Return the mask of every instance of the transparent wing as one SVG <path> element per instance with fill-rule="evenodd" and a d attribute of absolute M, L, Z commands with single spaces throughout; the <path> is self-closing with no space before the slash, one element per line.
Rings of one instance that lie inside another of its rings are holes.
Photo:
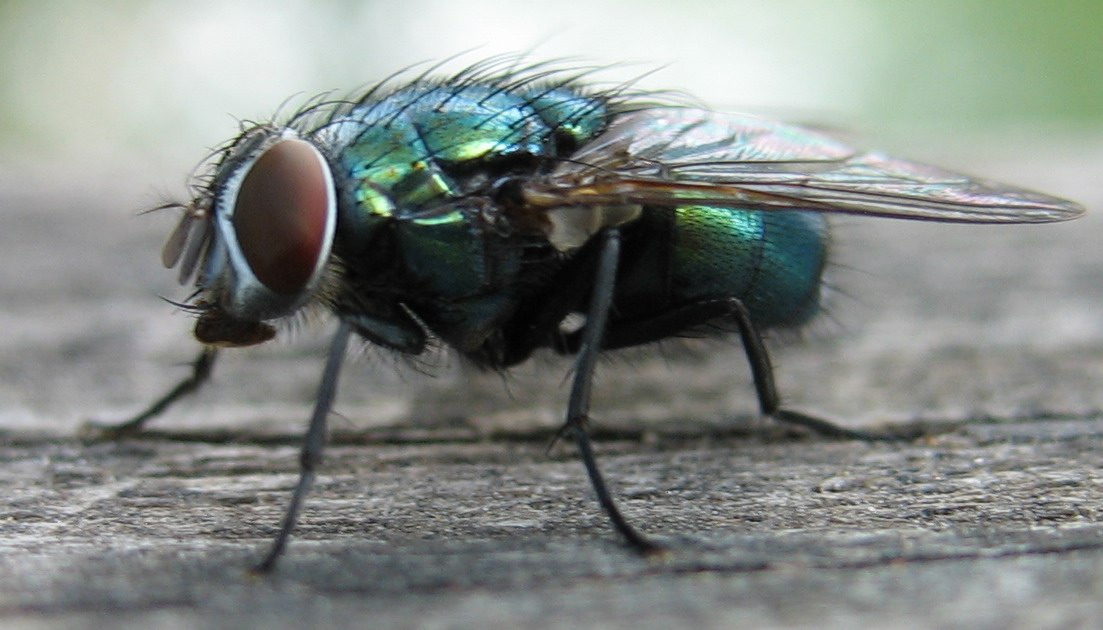
<path fill-rule="evenodd" d="M 820 132 L 746 116 L 671 107 L 642 110 L 619 116 L 610 127 L 545 178 L 534 179 L 524 185 L 524 199 L 534 207 L 549 209 L 576 206 L 596 208 L 630 204 L 669 206 L 696 203 L 764 210 L 803 210 L 961 223 L 1040 223 L 1074 219 L 1085 211 L 1079 204 L 1046 195 L 876 153 L 860 151 Z"/>

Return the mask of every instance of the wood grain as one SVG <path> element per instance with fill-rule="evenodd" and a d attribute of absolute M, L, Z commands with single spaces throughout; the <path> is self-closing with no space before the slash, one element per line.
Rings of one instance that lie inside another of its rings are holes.
<path fill-rule="evenodd" d="M 8 171 L 0 183 L 0 429 L 0 616 L 8 627 L 74 625 L 298 628 L 303 626 L 666 627 L 673 625 L 775 627 L 1068 627 L 1096 625 L 1103 616 L 1103 475 L 1100 470 L 1103 435 L 1103 220 L 1096 214 L 1069 225 L 977 229 L 887 221 L 841 220 L 833 281 L 844 293 L 802 342 L 775 340 L 778 379 L 788 401 L 853 426 L 926 427 L 926 437 L 894 443 L 836 442 L 783 429 L 758 419 L 744 361 L 737 344 L 670 345 L 617 355 L 601 367 L 594 413 L 600 460 L 629 519 L 671 547 L 663 559 L 640 559 L 619 544 L 594 502 L 582 468 L 568 443 L 544 452 L 563 410 L 569 364 L 548 357 L 506 378 L 475 373 L 444 353 L 413 364 L 364 348 L 350 358 L 334 420 L 335 440 L 282 566 L 267 580 L 245 575 L 274 533 L 296 475 L 296 448 L 324 357 L 326 321 L 302 328 L 293 341 L 227 355 L 208 390 L 159 419 L 142 439 L 85 445 L 74 436 L 82 422 L 131 414 L 179 378 L 196 347 L 188 339 L 189 319 L 155 296 L 180 297 L 169 273 L 157 268 L 157 250 L 174 217 L 127 217 L 145 191 L 140 177 L 102 176 L 112 185 L 56 187 L 49 177 Z M 1101 165 L 1040 161 L 997 165 L 994 175 L 1063 193 L 1103 209 L 1101 191 L 1087 175 Z"/>

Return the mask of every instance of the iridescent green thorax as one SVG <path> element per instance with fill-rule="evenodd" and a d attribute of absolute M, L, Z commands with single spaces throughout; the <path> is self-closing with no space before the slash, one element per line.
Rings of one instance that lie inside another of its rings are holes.
<path fill-rule="evenodd" d="M 371 231 L 378 223 L 374 220 L 413 212 L 435 202 L 469 193 L 473 188 L 486 184 L 485 174 L 513 159 L 552 158 L 567 144 L 571 150 L 599 132 L 607 124 L 607 105 L 603 99 L 584 96 L 567 87 L 543 87 L 523 84 L 518 90 L 495 84 L 444 85 L 438 84 L 414 84 L 384 97 L 359 105 L 330 126 L 326 133 L 346 185 L 345 191 L 356 203 L 343 218 L 354 221 L 359 229 Z"/>
<path fill-rule="evenodd" d="M 530 263 L 530 257 L 554 262 L 541 235 L 519 231 L 516 221 L 494 204 L 495 186 L 504 178 L 524 178 L 551 171 L 557 161 L 606 128 L 609 106 L 606 99 L 584 95 L 565 85 L 540 86 L 532 82 L 496 82 L 456 84 L 416 83 L 385 96 L 365 101 L 325 126 L 319 134 L 334 165 L 339 194 L 337 251 L 345 261 L 351 283 L 367 286 L 387 285 L 404 303 L 419 307 L 426 322 L 450 344 L 465 350 L 479 345 L 509 317 L 531 282 L 540 277 L 539 264 Z"/>

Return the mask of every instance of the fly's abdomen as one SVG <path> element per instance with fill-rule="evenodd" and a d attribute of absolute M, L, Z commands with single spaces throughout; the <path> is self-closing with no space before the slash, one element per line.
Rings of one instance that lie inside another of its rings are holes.
<path fill-rule="evenodd" d="M 802 212 L 762 212 L 703 206 L 685 206 L 674 210 L 672 249 L 670 256 L 670 300 L 676 304 L 717 297 L 735 297 L 742 301 L 759 327 L 795 326 L 807 321 L 818 312 L 822 275 L 827 253 L 828 234 L 826 221 L 821 214 Z"/>

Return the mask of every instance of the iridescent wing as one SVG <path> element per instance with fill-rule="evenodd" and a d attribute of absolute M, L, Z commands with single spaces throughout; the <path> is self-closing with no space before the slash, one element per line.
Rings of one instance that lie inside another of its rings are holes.
<path fill-rule="evenodd" d="M 584 146 L 546 177 L 531 180 L 522 187 L 525 201 L 532 206 L 556 212 L 565 207 L 592 208 L 590 219 L 601 225 L 615 225 L 623 219 L 602 217 L 609 207 L 636 205 L 668 206 L 702 204 L 762 210 L 801 210 L 962 223 L 1040 223 L 1075 219 L 1085 211 L 1079 204 L 1042 194 L 872 152 L 861 151 L 816 131 L 748 116 L 710 112 L 688 108 L 660 107 L 620 115 L 603 134 Z"/>

